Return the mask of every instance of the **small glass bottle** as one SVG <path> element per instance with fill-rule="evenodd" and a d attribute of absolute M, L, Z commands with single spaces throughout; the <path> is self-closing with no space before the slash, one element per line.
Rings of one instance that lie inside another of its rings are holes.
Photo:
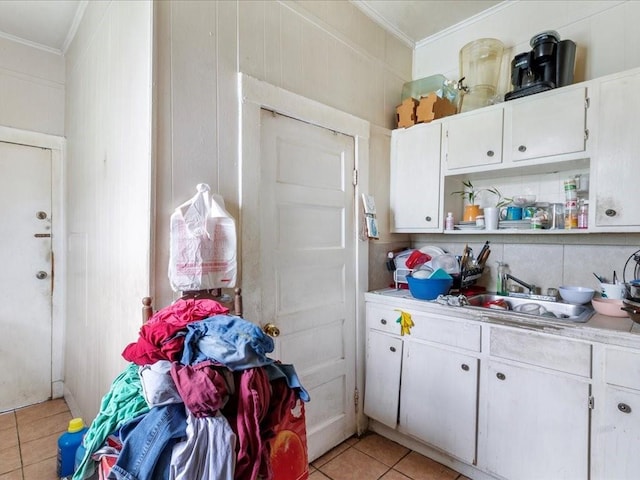
<path fill-rule="evenodd" d="M 580 203 L 578 215 L 578 229 L 588 229 L 588 202 L 584 200 L 580 200 Z"/>
<path fill-rule="evenodd" d="M 448 230 L 454 230 L 454 220 L 452 212 L 448 212 L 447 215 L 445 222 L 445 229 Z"/>

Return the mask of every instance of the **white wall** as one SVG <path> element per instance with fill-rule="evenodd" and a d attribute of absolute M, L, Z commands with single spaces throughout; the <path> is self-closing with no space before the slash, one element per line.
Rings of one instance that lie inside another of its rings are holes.
<path fill-rule="evenodd" d="M 67 137 L 66 171 L 67 193 L 68 264 L 65 369 L 65 395 L 75 413 L 89 420 L 97 413 L 101 398 L 108 390 L 113 380 L 126 364 L 121 355 L 123 348 L 136 339 L 141 322 L 141 298 L 150 292 L 151 201 L 153 172 L 151 163 L 152 3 L 146 1 L 110 2 L 89 2 L 79 29 L 66 57 L 67 84 L 65 133 Z"/>
<path fill-rule="evenodd" d="M 166 278 L 168 255 L 168 219 L 174 208 L 192 196 L 196 183 L 205 182 L 224 196 L 229 212 L 238 219 L 240 210 L 238 133 L 237 72 L 241 72 L 367 120 L 375 125 L 392 129 L 395 122 L 395 106 L 399 103 L 402 84 L 410 78 L 412 51 L 383 30 L 347 1 L 242 1 L 219 2 L 179 1 L 156 3 L 158 106 L 157 126 L 158 188 L 156 272 L 155 304 L 159 306 L 168 304 L 173 297 Z M 388 170 L 388 147 L 371 154 L 371 161 Z M 379 145 L 372 133 L 371 143 Z"/>
<path fill-rule="evenodd" d="M 19 43 L 0 37 L 0 125 L 30 131 L 62 136 L 64 132 L 65 63 L 63 56 Z"/>
<path fill-rule="evenodd" d="M 511 1 L 500 4 L 488 15 L 483 15 L 454 29 L 449 30 L 419 43 L 415 49 L 413 71 L 413 78 L 416 79 L 439 73 L 453 80 L 460 79 L 459 56 L 460 49 L 469 42 L 481 38 L 489 37 L 499 39 L 507 50 L 501 73 L 503 93 L 509 90 L 510 62 L 514 55 L 530 50 L 529 41 L 532 36 L 546 30 L 556 30 L 562 39 L 573 39 L 577 47 L 575 81 L 578 82 L 640 66 L 640 30 L 638 26 L 640 19 L 640 3 L 636 0 L 625 1 L 605 0 L 522 0 L 515 2 Z"/>

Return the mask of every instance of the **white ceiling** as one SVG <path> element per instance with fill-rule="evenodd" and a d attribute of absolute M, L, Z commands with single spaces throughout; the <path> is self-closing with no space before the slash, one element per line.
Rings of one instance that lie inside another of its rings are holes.
<path fill-rule="evenodd" d="M 499 4 L 502 0 L 351 0 L 351 2 L 384 28 L 397 36 L 412 47 L 423 39 L 434 35 Z M 0 36 L 58 53 L 64 53 L 73 35 L 88 0 L 0 0 Z"/>
<path fill-rule="evenodd" d="M 503 2 L 499 0 L 349 0 L 356 6 L 387 30 L 399 37 L 412 47 L 423 40 L 473 17 L 480 15 L 485 11 Z"/>
<path fill-rule="evenodd" d="M 57 53 L 63 53 L 71 40 L 87 0 L 0 0 L 0 36 L 4 37 Z"/>

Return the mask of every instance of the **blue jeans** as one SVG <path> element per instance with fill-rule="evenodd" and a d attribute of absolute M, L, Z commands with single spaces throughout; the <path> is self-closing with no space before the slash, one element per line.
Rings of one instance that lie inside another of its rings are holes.
<path fill-rule="evenodd" d="M 186 411 L 183 403 L 160 406 L 152 408 L 147 414 L 136 418 L 122 427 L 120 431 L 123 447 L 116 463 L 109 474 L 109 479 L 118 480 L 165 480 L 169 478 L 169 466 L 174 442 L 186 434 Z"/>
<path fill-rule="evenodd" d="M 264 366 L 274 362 L 265 355 L 272 352 L 274 348 L 273 340 L 269 337 L 256 325 L 239 317 L 230 315 L 217 315 L 203 320 L 188 324 L 181 361 L 182 365 L 192 365 L 210 359 L 222 364 L 233 371 Z"/>

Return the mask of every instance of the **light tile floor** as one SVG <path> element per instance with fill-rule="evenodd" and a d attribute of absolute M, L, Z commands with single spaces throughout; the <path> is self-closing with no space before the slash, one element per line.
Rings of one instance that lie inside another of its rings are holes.
<path fill-rule="evenodd" d="M 432 460 L 374 433 L 370 433 L 358 438 L 352 437 L 310 464 L 310 480 L 466 480 L 470 479 Z M 65 431 L 72 416 L 67 405 L 63 399 L 58 399 L 5 413 L 0 415 L 0 480 L 57 480 L 56 465 L 57 439 Z"/>
<path fill-rule="evenodd" d="M 309 480 L 329 479 L 336 480 L 470 480 L 466 477 L 447 467 L 381 436 L 374 433 L 368 433 L 359 438 L 353 437 L 344 442 L 311 463 Z"/>
<path fill-rule="evenodd" d="M 57 438 L 68 428 L 68 423 L 72 416 L 66 403 L 63 399 L 57 399 L 32 406 L 0 414 L 0 480 L 57 480 L 56 466 Z"/>

